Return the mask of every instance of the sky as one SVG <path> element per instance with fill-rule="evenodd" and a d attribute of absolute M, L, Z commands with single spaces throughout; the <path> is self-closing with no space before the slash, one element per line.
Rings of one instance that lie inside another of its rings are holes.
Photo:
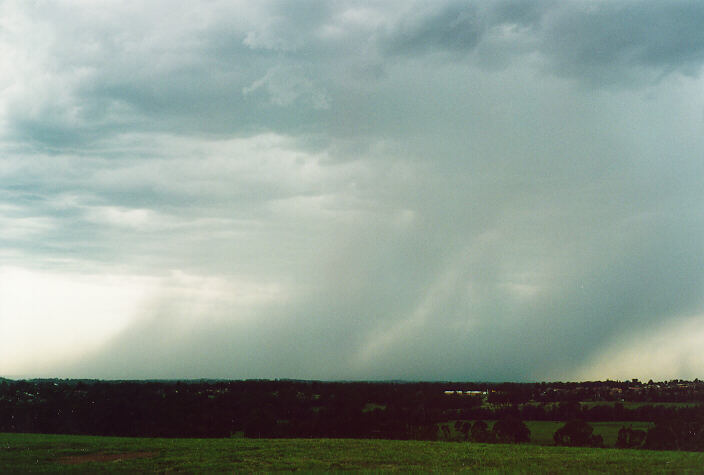
<path fill-rule="evenodd" d="M 704 369 L 704 80 L 704 3 L 699 1 L 415 0 L 183 0 L 0 0 L 0 376 L 124 379 L 161 378 L 290 378 L 336 380 L 428 380 L 513 381 L 698 378 Z"/>

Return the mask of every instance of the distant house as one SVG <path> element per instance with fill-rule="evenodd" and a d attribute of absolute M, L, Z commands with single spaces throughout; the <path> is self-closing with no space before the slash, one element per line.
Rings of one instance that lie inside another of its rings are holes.
<path fill-rule="evenodd" d="M 487 391 L 465 391 L 465 395 L 476 396 L 480 396 L 485 397 L 489 394 L 488 393 Z"/>
<path fill-rule="evenodd" d="M 484 398 L 488 398 L 488 391 L 484 391 L 472 390 L 468 391 L 456 390 L 445 390 L 444 393 L 446 395 L 470 396 L 478 396 Z"/>

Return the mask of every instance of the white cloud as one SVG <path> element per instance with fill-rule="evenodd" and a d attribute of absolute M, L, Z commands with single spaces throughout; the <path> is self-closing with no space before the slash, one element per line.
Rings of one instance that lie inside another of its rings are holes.
<path fill-rule="evenodd" d="M 96 223 L 109 226 L 126 227 L 135 230 L 147 230 L 151 229 L 158 230 L 162 225 L 163 220 L 152 211 L 148 209 L 129 209 L 112 206 L 106 206 L 102 207 L 96 207 L 90 208 L 87 212 L 88 219 Z"/>
<path fill-rule="evenodd" d="M 13 375 L 39 374 L 46 370 L 50 364 L 63 358 L 78 356 L 88 349 L 98 347 L 129 323 L 140 303 L 155 287 L 153 279 L 116 275 L 80 275 L 24 269 L 15 267 L 1 267 L 0 272 L 0 332 L 3 336 L 3 343 L 0 347 L 0 373 Z"/>
<path fill-rule="evenodd" d="M 704 316 L 694 316 L 673 322 L 669 321 L 653 328 L 635 329 L 631 335 L 613 342 L 601 349 L 577 371 L 570 370 L 557 377 L 565 378 L 569 374 L 571 379 L 577 378 L 585 380 L 607 379 L 626 380 L 637 377 L 645 381 L 652 379 L 656 381 L 675 379 L 693 379 L 701 377 L 701 369 L 704 365 L 704 356 L 700 350 L 704 342 Z"/>
<path fill-rule="evenodd" d="M 284 290 L 278 283 L 260 283 L 241 278 L 225 278 L 189 274 L 176 270 L 165 276 L 151 276 L 110 273 L 103 269 L 100 274 L 71 273 L 4 266 L 0 270 L 0 332 L 3 336 L 3 344 L 0 348 L 0 373 L 22 377 L 30 375 L 57 376 L 56 371 L 66 371 L 66 364 L 82 361 L 88 353 L 98 350 L 145 317 L 144 313 L 160 308 L 172 310 L 160 330 L 166 335 L 184 335 L 203 324 L 213 324 L 215 314 L 227 320 L 253 318 L 253 308 L 286 298 Z"/>
<path fill-rule="evenodd" d="M 12 240 L 35 239 L 44 235 L 49 231 L 55 228 L 56 224 L 53 218 L 46 216 L 32 216 L 26 214 L 32 212 L 32 210 L 27 210 L 19 206 L 0 203 L 0 229 L 2 229 L 2 234 L 0 240 Z"/>

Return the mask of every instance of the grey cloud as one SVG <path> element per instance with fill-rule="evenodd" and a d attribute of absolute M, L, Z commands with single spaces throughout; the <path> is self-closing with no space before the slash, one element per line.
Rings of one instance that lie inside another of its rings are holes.
<path fill-rule="evenodd" d="M 558 7 L 560 2 L 553 0 L 525 1 L 526 0 L 501 0 L 503 1 L 493 2 L 487 6 L 486 14 L 490 24 L 495 25 L 500 25 L 504 24 L 513 25 L 517 25 L 532 28 L 538 28 L 546 15 L 552 9 Z"/>
<path fill-rule="evenodd" d="M 435 11 L 428 12 L 421 10 L 421 14 L 417 13 L 401 22 L 391 34 L 388 40 L 388 48 L 392 54 L 417 54 L 441 50 L 459 53 L 465 53 L 472 50 L 480 40 L 485 26 L 479 15 L 479 10 L 471 4 L 462 3 L 446 5 Z"/>
<path fill-rule="evenodd" d="M 286 1 L 264 2 L 263 7 L 263 16 L 268 19 L 248 30 L 243 40 L 243 44 L 255 50 L 259 49 L 286 52 L 298 52 L 305 55 L 307 49 L 311 47 L 311 36 L 323 25 L 329 22 L 336 10 L 331 3 L 321 0 L 307 0 L 302 2 L 290 2 Z"/>
<path fill-rule="evenodd" d="M 310 102 L 315 109 L 328 109 L 330 106 L 330 101 L 325 92 L 317 89 L 312 81 L 305 76 L 300 68 L 290 68 L 276 67 L 269 70 L 262 78 L 258 79 L 248 86 L 243 88 L 242 92 L 246 97 L 262 89 L 266 90 L 269 96 L 271 103 L 278 106 L 287 106 L 302 98 Z"/>
<path fill-rule="evenodd" d="M 387 36 L 382 37 L 386 49 L 392 54 L 408 54 L 413 55 L 444 51 L 465 56 L 472 52 L 491 35 L 491 30 L 501 27 L 527 29 L 534 36 L 540 35 L 541 25 L 544 17 L 554 8 L 555 2 L 550 0 L 532 2 L 517 0 L 494 2 L 475 2 L 455 1 L 435 2 L 425 5 L 421 8 L 411 9 L 409 13 L 402 17 Z M 531 41 L 524 36 L 521 41 Z M 517 45 L 513 45 L 517 49 L 522 49 Z"/>
<path fill-rule="evenodd" d="M 463 56 L 481 49 L 485 56 L 509 54 L 513 60 L 530 53 L 539 53 L 547 59 L 550 69 L 554 74 L 576 78 L 598 86 L 617 84 L 630 86 L 654 82 L 673 72 L 697 76 L 704 59 L 704 36 L 700 27 L 704 10 L 699 2 L 691 1 L 669 2 L 643 2 L 633 1 L 609 3 L 543 1 L 539 2 L 499 2 L 490 4 L 458 2 L 447 2 L 402 18 L 386 41 L 390 53 L 421 54 L 436 52 L 459 53 Z M 509 28 L 501 33 L 491 33 L 498 28 Z M 506 30 L 515 36 L 506 36 Z"/>
<path fill-rule="evenodd" d="M 704 35 L 700 27 L 704 14 L 704 6 L 694 1 L 672 2 L 626 2 L 589 4 L 585 3 L 568 4 L 552 15 L 545 28 L 543 50 L 555 58 L 555 73 L 582 76 L 596 83 L 622 82 L 627 83 L 637 78 L 637 74 L 628 74 L 629 68 L 640 68 L 657 79 L 665 74 L 676 72 L 687 74 L 697 74 L 704 59 Z"/>
<path fill-rule="evenodd" d="M 204 323 L 176 339 L 164 339 L 179 326 L 170 319 L 179 313 L 164 311 L 167 316 L 146 324 L 140 323 L 118 338 L 113 344 L 75 368 L 61 368 L 71 374 L 95 374 L 109 370 L 112 377 L 173 377 L 180 376 L 247 377 L 371 378 L 519 380 L 545 378 L 547 374 L 564 374 L 598 351 L 603 345 L 631 332 L 635 326 L 642 330 L 654 326 L 660 318 L 682 309 L 676 307 L 653 309 L 643 316 L 639 293 L 629 293 L 631 285 L 626 279 L 597 282 L 606 275 L 599 271 L 581 288 L 581 269 L 575 269 L 567 284 L 574 286 L 572 291 L 548 294 L 534 306 L 520 300 L 489 279 L 474 296 L 466 294 L 465 284 L 485 277 L 469 269 L 448 292 L 430 307 L 427 319 L 405 328 L 403 324 L 421 300 L 436 273 L 423 266 L 413 264 L 407 271 L 425 277 L 416 285 L 396 275 L 375 275 L 368 285 L 349 288 L 354 283 L 341 281 L 338 274 L 354 270 L 349 265 L 337 269 L 334 283 L 301 302 L 292 302 L 287 308 L 261 313 L 256 323 Z M 391 343 L 360 359 L 360 350 L 384 332 L 390 332 Z M 608 270 L 631 275 L 634 270 L 628 262 L 615 262 Z M 660 281 L 637 290 L 664 294 L 678 287 L 659 288 Z M 380 268 L 366 261 L 362 266 L 365 275 Z M 400 262 L 385 255 L 380 264 L 390 267 Z M 599 264 L 605 265 L 611 256 L 604 256 Z M 644 258 L 636 252 L 629 256 L 635 259 Z"/>
<path fill-rule="evenodd" d="M 109 4 L 102 17 L 83 9 L 74 17 L 59 6 L 27 15 L 29 24 L 57 41 L 44 44 L 37 33 L 38 53 L 26 70 L 38 70 L 35 94 L 16 86 L 0 98 L 4 123 L 0 167 L 0 228 L 0 254 L 19 266 L 65 266 L 73 272 L 115 271 L 154 276 L 178 272 L 220 279 L 227 284 L 191 301 L 189 292 L 157 296 L 107 345 L 85 354 L 80 361 L 56 363 L 56 375 L 115 377 L 308 377 L 312 378 L 533 379 L 566 374 L 618 342 L 701 314 L 703 277 L 702 108 L 697 3 L 461 2 L 424 3 L 322 2 L 313 14 L 296 2 L 233 5 L 217 2 L 185 10 L 165 4 L 137 13 Z M 273 282 L 284 290 L 264 304 L 249 306 L 223 298 L 243 282 Z M 28 51 L 26 43 L 1 37 L 10 50 Z"/>
<path fill-rule="evenodd" d="M 585 187 L 582 193 L 559 192 L 559 203 L 550 188 L 535 182 L 526 196 L 507 199 L 511 183 L 494 183 L 499 200 L 459 179 L 450 186 L 446 176 L 426 174 L 382 178 L 392 201 L 397 199 L 415 213 L 397 215 L 397 225 L 382 213 L 378 220 L 367 217 L 320 239 L 305 258 L 289 270 L 293 279 L 312 284 L 314 289 L 280 305 L 260 309 L 255 320 L 243 322 L 225 306 L 213 310 L 214 320 L 154 349 L 149 345 L 179 328 L 166 316 L 180 313 L 170 307 L 156 313 L 165 317 L 138 323 L 97 355 L 75 367 L 61 368 L 71 374 L 85 374 L 109 367 L 115 376 L 164 377 L 178 374 L 179 369 L 164 362 L 188 360 L 187 374 L 238 377 L 411 378 L 520 380 L 567 373 L 608 344 L 637 330 L 656 328 L 662 322 L 679 320 L 701 309 L 702 227 L 693 214 L 678 212 L 679 203 L 645 198 L 657 189 L 657 183 L 645 184 L 644 196 L 635 199 L 631 208 L 615 205 L 595 187 L 573 182 L 571 186 Z M 643 183 L 619 184 L 615 191 L 620 200 L 637 194 Z M 137 353 L 144 362 L 137 371 L 130 363 Z M 595 179 L 602 186 L 609 186 L 610 176 Z"/>
<path fill-rule="evenodd" d="M 241 14 L 223 4 L 194 14 L 182 5 L 163 23 L 149 9 L 129 28 L 108 20 L 92 23 L 89 12 L 70 22 L 68 12 L 58 6 L 36 16 L 42 30 L 63 40 L 44 45 L 47 51 L 36 58 L 36 68 L 51 65 L 51 74 L 42 77 L 36 85 L 60 98 L 51 100 L 46 94 L 18 99 L 25 106 L 12 108 L 6 118 L 12 138 L 56 150 L 83 147 L 104 136 L 147 130 L 185 134 L 251 135 L 267 130 L 296 135 L 316 129 L 339 140 L 353 130 L 385 138 L 391 125 L 409 129 L 408 119 L 426 113 L 419 100 L 405 100 L 404 95 L 417 91 L 392 88 L 391 75 L 413 71 L 416 76 L 402 79 L 411 89 L 422 86 L 427 68 L 416 63 L 431 52 L 451 53 L 433 67 L 441 74 L 449 64 L 464 64 L 465 71 L 454 71 L 457 83 L 472 87 L 471 71 L 478 75 L 486 65 L 504 70 L 519 65 L 537 54 L 553 74 L 599 85 L 641 86 L 672 72 L 697 73 L 702 59 L 698 3 L 644 4 L 640 3 L 594 4 L 546 1 L 482 3 L 446 2 L 404 7 L 353 2 L 304 8 L 288 2 L 273 2 L 243 10 Z M 344 12 L 365 8 L 385 21 L 377 25 L 345 21 Z M 367 125 L 361 118 L 370 118 L 371 125 L 377 116 L 383 117 L 384 127 Z M 184 29 L 181 20 L 195 15 L 197 20 Z M 270 105 L 295 103 L 297 107 L 281 110 Z M 66 19 L 63 24 L 51 20 L 51 14 Z M 402 117 L 401 121 L 387 122 L 388 116 Z M 273 43 L 296 45 L 282 49 Z"/>

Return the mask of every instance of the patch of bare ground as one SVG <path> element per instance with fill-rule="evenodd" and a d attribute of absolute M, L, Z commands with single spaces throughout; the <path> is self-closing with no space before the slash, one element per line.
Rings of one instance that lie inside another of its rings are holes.
<path fill-rule="evenodd" d="M 142 458 L 152 458 L 159 454 L 155 452 L 139 451 L 141 452 L 129 452 L 113 454 L 99 453 L 65 456 L 58 458 L 57 462 L 61 464 L 70 465 L 92 462 L 110 462 L 128 460 Z"/>

